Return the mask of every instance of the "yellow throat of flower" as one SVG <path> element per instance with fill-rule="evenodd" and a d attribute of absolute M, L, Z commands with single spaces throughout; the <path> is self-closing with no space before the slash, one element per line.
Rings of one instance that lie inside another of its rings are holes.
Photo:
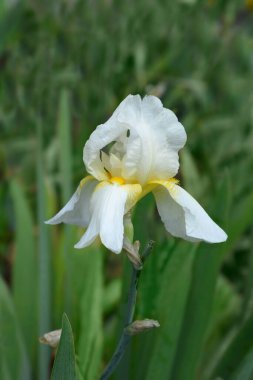
<path fill-rule="evenodd" d="M 160 185 L 167 187 L 170 192 L 175 192 L 177 187 L 173 186 L 180 182 L 175 178 L 170 178 L 167 180 L 152 180 L 148 182 L 143 186 L 138 183 L 128 183 L 124 178 L 115 176 L 115 177 L 111 176 L 109 172 L 107 181 L 100 181 L 97 186 L 95 190 L 104 186 L 109 183 L 120 186 L 126 186 L 129 190 L 132 189 L 131 191 L 135 190 L 132 195 L 131 202 L 134 205 L 147 194 L 154 190 Z M 86 183 L 94 178 L 91 176 L 87 176 L 81 180 L 80 185 L 81 189 Z"/>
<path fill-rule="evenodd" d="M 124 185 L 126 182 L 123 178 L 119 177 L 111 177 L 110 180 L 111 183 L 120 185 Z"/>

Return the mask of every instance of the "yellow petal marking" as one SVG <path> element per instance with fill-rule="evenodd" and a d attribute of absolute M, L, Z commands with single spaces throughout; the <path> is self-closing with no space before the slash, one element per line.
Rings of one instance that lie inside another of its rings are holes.
<path fill-rule="evenodd" d="M 179 180 L 175 178 L 171 178 L 167 180 L 158 180 L 150 181 L 151 184 L 161 185 L 168 189 L 168 191 L 174 195 L 176 195 L 176 193 L 177 189 L 175 185 L 177 185 L 179 182 Z"/>
<path fill-rule="evenodd" d="M 124 187 L 126 190 L 128 195 L 127 196 L 127 201 L 125 207 L 125 212 L 127 212 L 132 208 L 133 208 L 140 198 L 140 196 L 142 193 L 142 188 L 140 184 L 131 184 L 129 185 L 124 185 Z"/>
<path fill-rule="evenodd" d="M 95 179 L 95 178 L 89 175 L 85 177 L 80 181 L 79 187 L 80 185 L 80 189 L 82 189 L 85 184 L 89 181 Z"/>
<path fill-rule="evenodd" d="M 175 185 L 179 183 L 178 179 L 172 178 L 165 180 L 155 180 L 149 181 L 143 188 L 139 183 L 127 184 L 126 181 L 121 177 L 112 177 L 107 181 L 101 181 L 96 185 L 95 191 L 103 186 L 111 184 L 122 186 L 127 192 L 127 200 L 125 208 L 126 212 L 130 210 L 137 202 L 150 192 L 154 190 L 157 186 L 161 185 L 168 189 L 171 193 L 176 191 Z M 89 181 L 95 178 L 91 176 L 87 176 L 80 181 L 80 189 Z"/>
<path fill-rule="evenodd" d="M 111 183 L 120 185 L 124 185 L 126 183 L 124 179 L 121 177 L 111 177 L 110 180 Z"/>

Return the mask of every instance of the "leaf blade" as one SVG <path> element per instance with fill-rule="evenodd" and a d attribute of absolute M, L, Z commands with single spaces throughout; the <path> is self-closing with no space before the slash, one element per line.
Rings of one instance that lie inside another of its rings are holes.
<path fill-rule="evenodd" d="M 38 334 L 37 330 L 38 326 L 37 313 L 37 293 L 38 289 L 37 278 L 37 264 L 35 246 L 35 241 L 33 231 L 33 222 L 30 210 L 22 188 L 17 181 L 12 180 L 10 184 L 10 190 L 14 205 L 14 210 L 16 221 L 16 249 L 15 260 L 13 266 L 13 294 L 15 307 L 30 359 L 34 363 L 36 359 L 36 354 L 37 338 Z"/>
<path fill-rule="evenodd" d="M 55 359 L 51 376 L 51 380 L 77 380 L 75 355 L 74 340 L 71 326 L 66 314 L 64 314 L 62 320 L 62 331 L 60 340 Z"/>
<path fill-rule="evenodd" d="M 8 374 L 11 379 L 17 379 L 17 378 L 30 380 L 30 367 L 27 358 L 27 354 L 24 345 L 16 316 L 14 307 L 11 296 L 4 282 L 0 276 L 0 342 L 1 340 L 0 349 L 0 355 L 1 361 L 0 363 L 5 374 Z"/>
<path fill-rule="evenodd" d="M 38 313 L 39 335 L 43 335 L 45 332 L 50 331 L 51 323 L 51 298 L 50 294 L 51 284 L 50 256 L 49 239 L 47 228 L 44 222 L 46 219 L 46 202 L 45 179 L 45 172 L 43 162 L 43 140 L 41 120 L 40 119 L 37 123 L 37 142 L 38 146 L 37 155 L 37 185 L 38 189 L 37 198 L 38 220 L 39 239 L 38 240 L 38 265 L 39 269 L 38 274 L 38 298 L 39 302 Z M 48 372 L 50 357 L 50 352 L 49 347 L 39 345 L 39 361 L 38 370 L 39 380 L 48 380 Z"/>

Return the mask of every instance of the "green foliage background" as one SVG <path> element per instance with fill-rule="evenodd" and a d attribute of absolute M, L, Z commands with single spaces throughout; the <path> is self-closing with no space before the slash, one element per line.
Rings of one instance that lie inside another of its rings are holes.
<path fill-rule="evenodd" d="M 224 244 L 212 245 L 187 243 L 168 236 L 158 216 L 152 196 L 148 196 L 137 206 L 134 218 L 135 236 L 143 245 L 149 238 L 156 241 L 155 249 L 146 264 L 140 283 L 136 319 L 150 318 L 159 319 L 160 329 L 134 338 L 113 380 L 213 380 L 219 378 L 227 380 L 249 380 L 253 378 L 253 311 L 252 307 L 253 263 L 253 154 L 253 1 L 183 0 L 179 1 L 151 0 L 126 1 L 107 0 L 11 1 L 3 0 L 0 4 L 0 180 L 0 380 L 49 380 L 54 355 L 50 349 L 38 344 L 38 337 L 48 331 L 60 328 L 63 311 L 67 314 L 73 330 L 76 356 L 76 370 L 75 374 L 72 332 L 68 320 L 63 318 L 63 335 L 52 375 L 53 379 L 73 378 L 96 380 L 114 351 L 122 325 L 122 315 L 129 275 L 129 263 L 123 254 L 117 256 L 107 252 L 102 246 L 95 245 L 80 252 L 72 248 L 82 231 L 69 226 L 49 227 L 44 224 L 67 200 L 85 173 L 82 161 L 82 148 L 92 130 L 107 119 L 118 104 L 128 93 L 155 94 L 161 98 L 165 106 L 173 110 L 185 126 L 188 136 L 187 146 L 181 153 L 180 182 L 205 208 L 208 212 L 228 233 L 230 239 Z"/>

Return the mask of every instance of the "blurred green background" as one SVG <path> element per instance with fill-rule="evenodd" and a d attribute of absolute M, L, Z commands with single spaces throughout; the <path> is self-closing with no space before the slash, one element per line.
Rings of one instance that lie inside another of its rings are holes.
<path fill-rule="evenodd" d="M 155 249 L 146 264 L 141 278 L 137 303 L 136 319 L 153 318 L 159 320 L 161 328 L 133 338 L 130 348 L 112 379 L 119 380 L 253 380 L 253 174 L 253 3 L 233 0 L 183 0 L 179 1 L 153 0 L 126 1 L 106 0 L 11 1 L 1 0 L 0 5 L 0 303 L 0 380 L 49 380 L 54 355 L 53 350 L 39 344 L 38 337 L 47 332 L 61 327 L 62 313 L 67 312 L 73 330 L 79 379 L 96 380 L 113 353 L 122 327 L 122 313 L 128 285 L 130 264 L 123 253 L 117 256 L 96 245 L 81 251 L 72 248 L 82 231 L 68 226 L 47 226 L 43 223 L 65 204 L 85 173 L 82 157 L 83 146 L 93 129 L 108 118 L 121 100 L 130 93 L 151 94 L 159 96 L 166 107 L 173 110 L 185 127 L 188 137 L 186 148 L 181 152 L 180 182 L 204 207 L 230 237 L 224 245 L 190 244 L 168 236 L 158 216 L 152 196 L 148 196 L 138 204 L 134 217 L 135 237 L 144 245 L 150 238 L 156 241 Z"/>

